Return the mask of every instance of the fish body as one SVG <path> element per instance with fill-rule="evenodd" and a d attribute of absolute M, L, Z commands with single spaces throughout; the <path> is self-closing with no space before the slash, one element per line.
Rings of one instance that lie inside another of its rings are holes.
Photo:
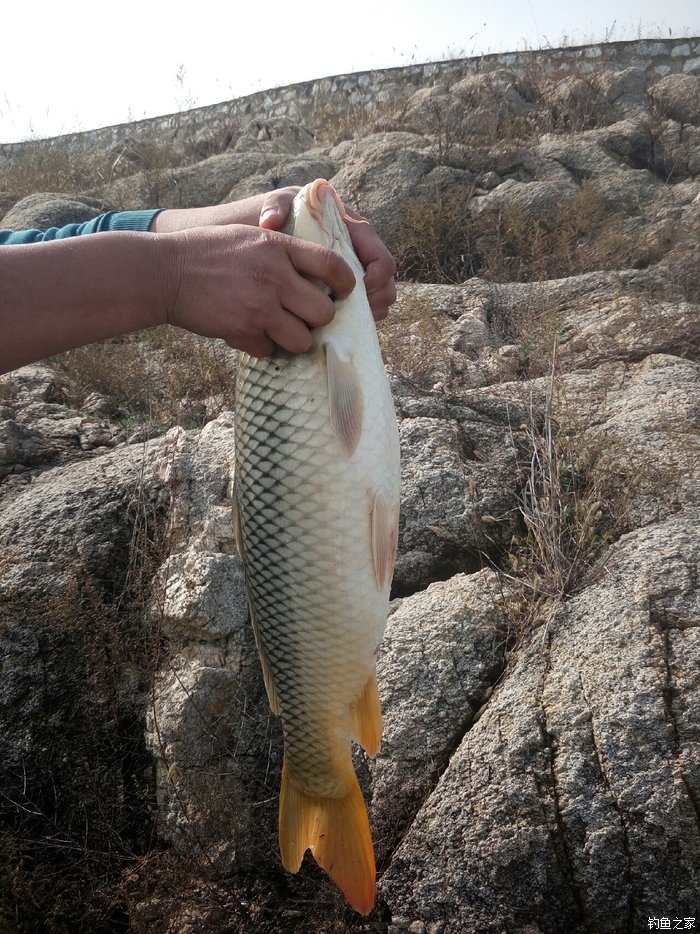
<path fill-rule="evenodd" d="M 284 867 L 297 872 L 307 847 L 358 911 L 368 914 L 375 901 L 375 865 L 367 812 L 351 760 L 351 738 L 361 743 L 371 756 L 377 753 L 381 738 L 381 719 L 374 664 L 385 626 L 397 539 L 400 483 L 398 432 L 392 398 L 363 281 L 364 271 L 354 252 L 343 216 L 342 203 L 329 183 L 321 179 L 303 188 L 294 201 L 287 232 L 338 251 L 354 270 L 357 285 L 351 295 L 337 303 L 333 322 L 314 331 L 314 345 L 308 353 L 293 356 L 281 351 L 261 360 L 241 353 L 237 375 L 235 505 L 237 537 L 244 560 L 249 605 L 271 709 L 281 718 L 285 747 L 279 814 L 280 849 Z"/>

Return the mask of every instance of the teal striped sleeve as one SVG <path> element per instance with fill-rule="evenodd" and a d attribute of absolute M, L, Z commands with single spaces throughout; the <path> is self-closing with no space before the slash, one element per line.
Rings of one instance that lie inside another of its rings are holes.
<path fill-rule="evenodd" d="M 107 231 L 147 231 L 155 215 L 159 213 L 160 209 L 118 212 L 113 211 L 102 214 L 89 221 L 82 223 L 70 224 L 60 228 L 54 227 L 43 231 L 34 229 L 18 231 L 8 230 L 0 230 L 0 245 L 13 245 L 40 242 L 66 238 Z"/>

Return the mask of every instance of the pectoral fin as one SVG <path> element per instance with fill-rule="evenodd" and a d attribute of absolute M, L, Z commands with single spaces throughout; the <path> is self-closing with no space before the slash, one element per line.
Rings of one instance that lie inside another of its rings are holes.
<path fill-rule="evenodd" d="M 346 455 L 350 457 L 356 449 L 361 434 L 364 403 L 362 388 L 351 354 L 338 340 L 330 339 L 325 342 L 330 418 L 334 432 L 338 438 Z"/>
<path fill-rule="evenodd" d="M 371 512 L 371 546 L 377 587 L 381 589 L 391 581 L 397 551 L 398 537 L 399 505 L 398 501 L 390 501 L 379 494 L 375 494 Z"/>

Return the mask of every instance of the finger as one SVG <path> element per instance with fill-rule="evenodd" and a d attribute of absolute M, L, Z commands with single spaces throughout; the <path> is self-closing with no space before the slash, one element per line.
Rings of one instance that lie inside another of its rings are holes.
<path fill-rule="evenodd" d="M 283 307 L 308 327 L 321 327 L 329 324 L 333 319 L 335 312 L 335 304 L 329 294 L 318 284 L 311 282 L 299 275 L 295 275 L 286 282 L 283 290 L 279 297 Z"/>
<path fill-rule="evenodd" d="M 385 288 L 392 288 L 395 281 L 396 265 L 392 256 L 387 251 L 386 255 L 382 255 L 371 261 L 365 267 L 366 271 L 364 280 L 366 289 L 369 294 Z"/>
<path fill-rule="evenodd" d="M 260 209 L 259 226 L 271 230 L 280 230 L 286 221 L 290 211 L 294 198 L 299 190 L 299 186 L 289 186 L 271 192 L 265 196 Z"/>
<path fill-rule="evenodd" d="M 307 352 L 313 344 L 313 336 L 306 324 L 294 314 L 283 309 L 275 313 L 267 327 L 267 334 L 275 344 L 294 354 L 299 354 Z"/>
<path fill-rule="evenodd" d="M 379 237 L 373 226 L 367 222 L 362 224 L 351 223 L 347 224 L 354 249 L 370 277 L 370 288 L 374 288 L 386 279 L 394 276 L 397 270 L 395 261 L 389 250 Z M 362 219 L 354 212 L 349 212 L 351 216 L 357 219 Z"/>
<path fill-rule="evenodd" d="M 345 298 L 351 293 L 355 285 L 355 277 L 349 265 L 337 254 L 330 250 L 315 244 L 289 237 L 287 244 L 288 255 L 296 270 L 304 276 L 314 279 L 320 280 L 327 285 L 333 295 L 337 298 Z"/>
<path fill-rule="evenodd" d="M 397 296 L 396 283 L 394 278 L 392 277 L 373 289 L 367 289 L 368 298 L 371 307 L 386 305 L 387 307 L 395 303 Z M 367 288 L 367 280 L 365 284 Z"/>
<path fill-rule="evenodd" d="M 396 289 L 387 287 L 386 289 L 375 292 L 372 296 L 368 296 L 372 313 L 375 320 L 378 321 L 382 320 L 388 316 L 391 307 L 396 301 Z"/>
<path fill-rule="evenodd" d="M 227 344 L 234 349 L 240 349 L 251 356 L 260 358 L 268 356 L 272 354 L 275 348 L 275 343 L 271 338 L 264 334 L 262 335 L 251 335 L 244 340 L 226 341 Z"/>

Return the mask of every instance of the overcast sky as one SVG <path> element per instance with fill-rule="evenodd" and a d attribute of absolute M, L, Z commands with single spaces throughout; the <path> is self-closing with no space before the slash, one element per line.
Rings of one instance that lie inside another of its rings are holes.
<path fill-rule="evenodd" d="M 84 0 L 34 0 L 27 2 L 2 2 L 2 51 L 0 55 L 0 143 L 113 124 L 219 102 L 260 90 L 328 75 L 493 52 L 643 37 L 700 36 L 700 0 L 576 0 L 333 0 L 251 0 L 243 13 L 241 0 L 190 0 L 186 5 L 178 0 L 119 0 L 110 4 Z"/>

